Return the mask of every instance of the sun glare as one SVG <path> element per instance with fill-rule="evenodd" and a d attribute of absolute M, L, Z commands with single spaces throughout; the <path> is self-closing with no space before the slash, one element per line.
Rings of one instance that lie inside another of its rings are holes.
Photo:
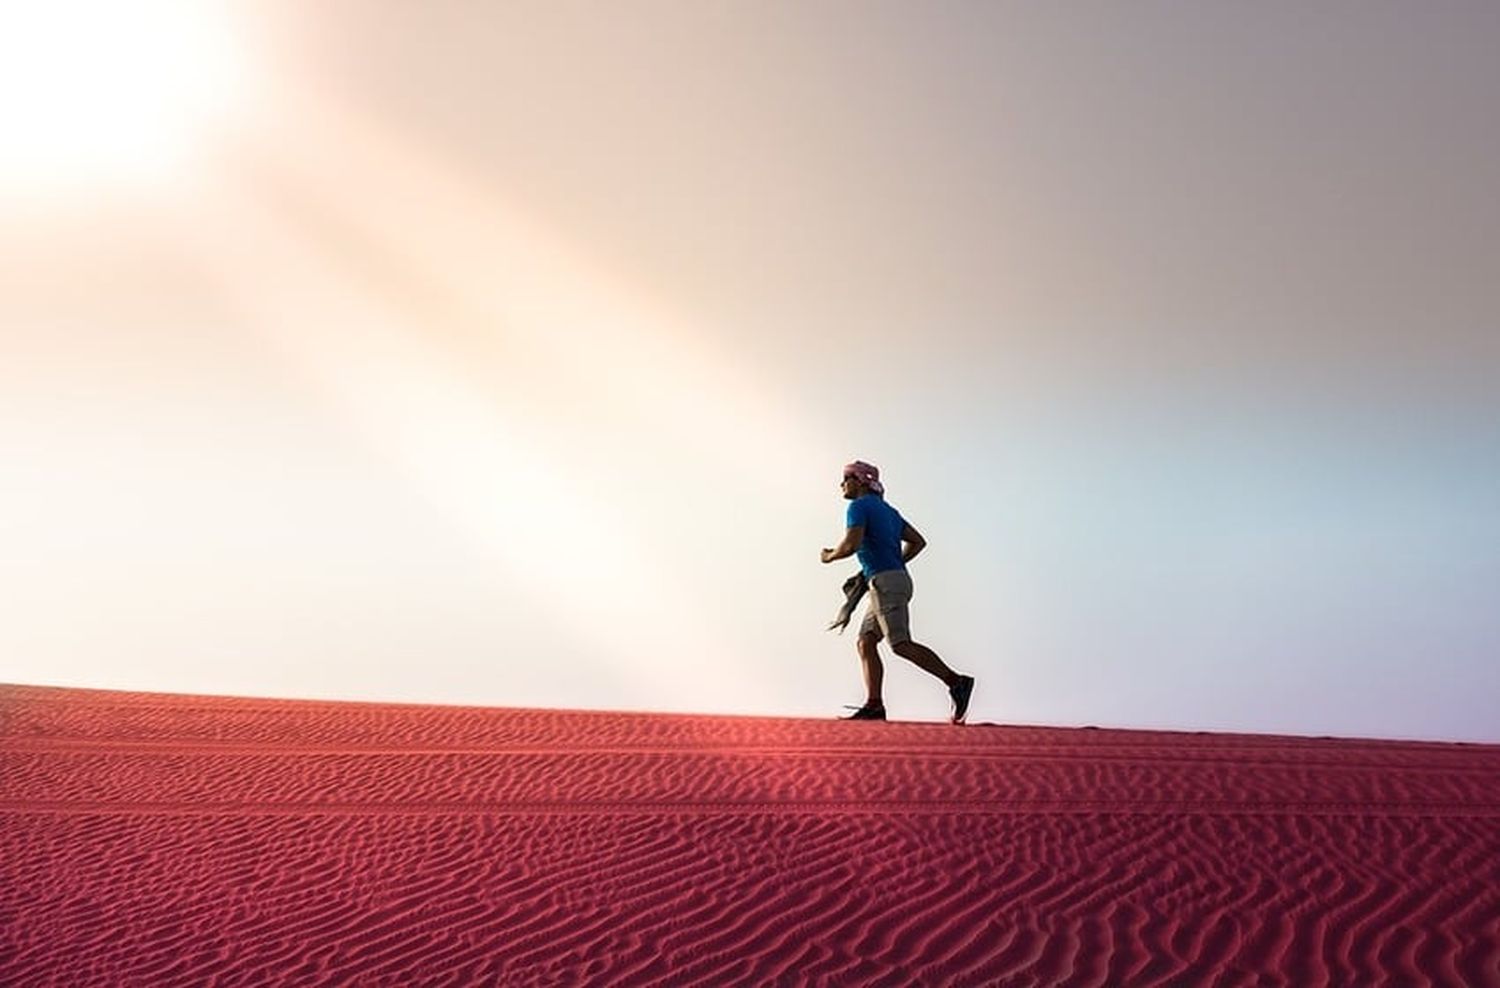
<path fill-rule="evenodd" d="M 686 699 L 704 655 L 715 655 L 715 685 L 740 701 L 763 690 L 749 642 L 729 641 L 714 624 L 715 590 L 699 573 L 675 567 L 673 551 L 702 520 L 682 505 L 663 531 L 646 525 L 658 501 L 612 479 L 612 472 L 655 462 L 666 484 L 674 463 L 733 479 L 764 497 L 789 496 L 785 475 L 810 475 L 823 445 L 674 315 L 570 250 L 558 235 L 514 210 L 502 195 L 456 164 L 359 112 L 299 87 L 278 114 L 258 171 L 213 176 L 181 212 L 179 232 L 237 310 L 350 433 L 397 468 L 401 478 L 488 559 L 556 640 L 540 647 L 570 647 L 617 667 L 632 682 L 648 683 L 654 706 Z M 545 391 L 566 395 L 566 410 L 550 413 Z M 282 107 L 279 90 L 268 86 L 272 106 Z M 773 461 L 781 469 L 759 472 L 754 465 Z"/>
<path fill-rule="evenodd" d="M 59 189 L 159 180 L 178 173 L 202 140 L 240 109 L 245 67 L 226 7 L 211 0 L 137 0 L 128 4 L 104 0 L 19 1 L 0 5 L 0 194 L 25 196 Z"/>

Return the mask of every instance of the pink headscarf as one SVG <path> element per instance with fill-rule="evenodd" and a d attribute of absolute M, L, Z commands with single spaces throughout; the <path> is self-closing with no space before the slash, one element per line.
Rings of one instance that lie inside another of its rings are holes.
<path fill-rule="evenodd" d="M 869 489 L 873 494 L 883 494 L 884 490 L 879 478 L 879 469 L 873 465 L 859 460 L 857 460 L 845 466 L 843 471 L 845 476 L 853 476 Z"/>

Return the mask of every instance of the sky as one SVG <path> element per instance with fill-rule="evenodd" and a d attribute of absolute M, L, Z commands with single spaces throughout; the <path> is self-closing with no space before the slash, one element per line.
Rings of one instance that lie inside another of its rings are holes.
<path fill-rule="evenodd" d="M 1483 3 L 570 3 L 327 3 L 60 0 L 0 17 L 0 681 L 156 691 L 484 705 L 832 717 L 864 699 L 853 635 L 826 631 L 854 561 L 818 562 L 843 533 L 842 464 L 859 457 L 881 467 L 889 499 L 930 543 L 913 565 L 912 634 L 978 681 L 970 721 L 1500 742 L 1500 200 L 1499 7 Z M 943 686 L 887 652 L 886 701 L 893 719 L 944 719 Z"/>

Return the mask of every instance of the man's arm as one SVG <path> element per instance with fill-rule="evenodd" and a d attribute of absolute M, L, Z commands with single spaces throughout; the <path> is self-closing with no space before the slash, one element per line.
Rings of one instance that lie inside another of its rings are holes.
<path fill-rule="evenodd" d="M 821 552 L 822 563 L 829 563 L 852 555 L 856 552 L 864 537 L 864 525 L 857 525 L 847 529 L 844 538 L 837 547 L 832 549 L 824 548 Z"/>
<path fill-rule="evenodd" d="M 915 528 L 908 523 L 905 523 L 900 538 L 905 544 L 902 557 L 903 564 L 909 562 L 925 548 L 926 541 Z"/>

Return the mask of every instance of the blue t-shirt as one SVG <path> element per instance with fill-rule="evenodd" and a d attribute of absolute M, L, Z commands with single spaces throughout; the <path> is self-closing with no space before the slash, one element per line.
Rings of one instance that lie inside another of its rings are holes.
<path fill-rule="evenodd" d="M 864 526 L 863 539 L 856 553 L 864 574 L 868 577 L 887 570 L 906 569 L 902 559 L 900 535 L 905 526 L 905 521 L 896 509 L 875 494 L 867 494 L 849 502 L 846 515 L 846 527 Z"/>

